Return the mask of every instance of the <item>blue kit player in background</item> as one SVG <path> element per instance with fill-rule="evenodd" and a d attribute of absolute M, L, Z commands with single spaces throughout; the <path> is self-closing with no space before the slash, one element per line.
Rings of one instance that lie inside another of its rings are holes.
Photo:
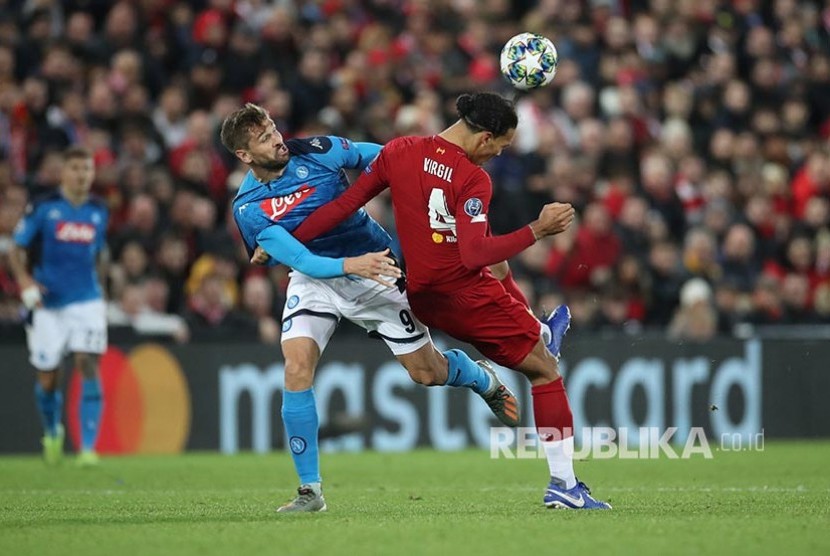
<path fill-rule="evenodd" d="M 35 396 L 44 427 L 43 450 L 46 463 L 55 464 L 62 458 L 64 430 L 62 423 L 63 399 L 61 388 L 61 367 L 64 356 L 70 351 L 74 357 L 73 365 L 83 373 L 80 409 L 81 448 L 77 463 L 92 466 L 99 461 L 95 450 L 102 410 L 102 392 L 99 374 L 99 357 L 107 348 L 106 308 L 102 293 L 97 265 L 105 264 L 107 256 L 106 239 L 108 212 L 104 204 L 89 195 L 95 171 L 91 153 L 82 147 L 71 147 L 65 151 L 59 191 L 34 202 L 15 230 L 11 267 L 20 288 L 22 301 L 30 311 L 30 324 L 26 327 L 31 361 L 37 372 Z M 29 273 L 27 261 L 33 268 L 33 275 Z"/>
<path fill-rule="evenodd" d="M 318 447 L 318 418 L 312 385 L 315 368 L 340 319 L 345 318 L 366 329 L 370 335 L 382 339 L 416 382 L 426 385 L 444 385 L 470 388 L 482 397 L 502 423 L 516 427 L 520 413 L 516 399 L 486 362 L 476 363 L 460 350 L 437 351 L 426 327 L 413 316 L 403 288 L 392 283 L 401 273 L 388 256 L 391 236 L 362 209 L 328 233 L 303 246 L 290 233 L 314 210 L 339 196 L 349 185 L 344 168 L 363 170 L 376 157 L 381 145 L 354 142 L 340 137 L 326 136 L 284 141 L 270 116 L 259 106 L 248 104 L 225 118 L 220 135 L 224 146 L 250 168 L 233 203 L 233 214 L 250 254 L 259 246 L 270 256 L 269 264 L 284 263 L 293 269 L 286 294 L 287 300 L 282 319 L 281 345 L 285 361 L 285 384 L 282 409 L 286 438 L 301 485 L 296 498 L 278 509 L 282 512 L 321 511 L 327 508 L 322 494 Z"/>

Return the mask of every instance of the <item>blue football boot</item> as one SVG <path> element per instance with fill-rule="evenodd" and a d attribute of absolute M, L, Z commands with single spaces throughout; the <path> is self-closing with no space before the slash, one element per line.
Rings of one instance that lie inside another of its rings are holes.
<path fill-rule="evenodd" d="M 562 341 L 570 326 L 571 316 L 569 309 L 566 304 L 561 304 L 543 321 L 549 328 L 551 333 L 550 340 L 547 344 L 548 350 L 558 359 L 560 356 Z"/>
<path fill-rule="evenodd" d="M 572 489 L 565 489 L 562 482 L 552 478 L 544 497 L 544 503 L 547 508 L 558 509 L 583 509 L 587 510 L 602 509 L 612 509 L 611 505 L 606 502 L 596 500 L 591 496 L 589 488 L 584 483 L 577 480 L 577 484 Z"/>

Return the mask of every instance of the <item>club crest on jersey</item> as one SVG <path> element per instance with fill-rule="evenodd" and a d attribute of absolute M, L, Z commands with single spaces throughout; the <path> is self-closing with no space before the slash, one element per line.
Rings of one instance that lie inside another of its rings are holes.
<path fill-rule="evenodd" d="M 71 243 L 90 244 L 95 240 L 95 228 L 90 224 L 85 223 L 61 221 L 56 225 L 56 240 Z"/>
<path fill-rule="evenodd" d="M 299 179 L 304 179 L 308 177 L 309 173 L 309 171 L 307 167 L 303 166 L 299 166 L 296 170 L 296 174 Z"/>
<path fill-rule="evenodd" d="M 306 187 L 288 195 L 265 199 L 261 201 L 259 205 L 267 217 L 274 222 L 278 221 L 306 199 L 312 195 L 316 189 L 315 187 Z"/>
<path fill-rule="evenodd" d="M 287 303 L 287 307 L 290 309 L 294 309 L 292 308 L 296 307 L 299 302 L 299 296 L 295 295 L 293 295 L 288 299 Z"/>

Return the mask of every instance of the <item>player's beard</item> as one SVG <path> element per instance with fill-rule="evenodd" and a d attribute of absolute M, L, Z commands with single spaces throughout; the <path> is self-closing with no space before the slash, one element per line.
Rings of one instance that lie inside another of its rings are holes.
<path fill-rule="evenodd" d="M 278 160 L 276 159 L 272 160 L 256 161 L 256 165 L 260 168 L 267 171 L 273 172 L 282 170 L 287 165 L 289 161 L 289 157 L 286 156 L 284 160 Z"/>

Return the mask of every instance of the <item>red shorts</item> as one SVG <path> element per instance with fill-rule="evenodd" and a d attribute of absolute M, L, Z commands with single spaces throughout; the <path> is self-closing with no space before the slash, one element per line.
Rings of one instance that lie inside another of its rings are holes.
<path fill-rule="evenodd" d="M 472 344 L 485 356 L 500 365 L 515 369 L 535 347 L 540 337 L 540 323 L 524 304 L 512 297 L 498 280 L 487 275 L 479 277 L 477 282 L 448 294 L 429 291 L 407 291 L 410 305 L 418 319 L 431 328 L 443 331 L 456 339 Z"/>

